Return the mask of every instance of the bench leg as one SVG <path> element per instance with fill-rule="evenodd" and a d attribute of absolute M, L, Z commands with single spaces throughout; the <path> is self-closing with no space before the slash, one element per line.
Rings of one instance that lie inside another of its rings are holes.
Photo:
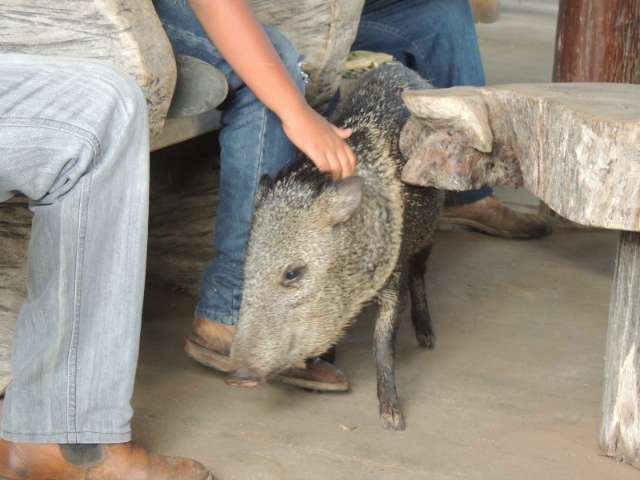
<path fill-rule="evenodd" d="M 24 199 L 14 199 L 8 202 L 0 204 L 0 396 L 10 381 L 10 357 L 12 341 L 17 317 L 26 292 L 26 277 L 27 251 L 31 225 L 31 216 Z"/>
<path fill-rule="evenodd" d="M 622 232 L 620 236 L 610 310 L 606 349 L 603 406 L 603 415 L 600 434 L 600 448 L 603 454 L 640 468 L 640 232 Z"/>

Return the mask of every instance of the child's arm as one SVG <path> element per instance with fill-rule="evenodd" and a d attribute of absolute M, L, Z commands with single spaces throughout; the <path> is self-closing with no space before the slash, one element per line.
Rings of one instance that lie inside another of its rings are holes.
<path fill-rule="evenodd" d="M 337 179 L 352 175 L 356 159 L 353 152 L 344 140 L 351 135 L 351 131 L 335 127 L 309 106 L 284 67 L 277 53 L 245 0 L 189 0 L 193 10 L 213 42 L 234 70 L 261 101 L 281 119 L 285 132 L 291 141 L 314 162 L 320 170 L 330 172 Z"/>

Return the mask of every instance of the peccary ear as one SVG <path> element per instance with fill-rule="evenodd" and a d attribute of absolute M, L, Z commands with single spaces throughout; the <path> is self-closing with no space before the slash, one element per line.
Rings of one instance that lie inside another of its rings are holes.
<path fill-rule="evenodd" d="M 350 218 L 360 205 L 362 201 L 364 183 L 364 179 L 359 176 L 352 176 L 335 183 L 334 187 L 329 189 L 322 194 L 319 205 L 323 213 L 327 215 L 327 221 L 329 225 L 334 225 L 345 222 Z"/>

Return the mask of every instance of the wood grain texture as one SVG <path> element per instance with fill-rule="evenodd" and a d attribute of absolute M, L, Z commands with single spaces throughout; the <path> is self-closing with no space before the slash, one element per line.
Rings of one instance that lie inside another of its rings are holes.
<path fill-rule="evenodd" d="M 99 59 L 113 63 L 135 78 L 144 90 L 148 102 L 152 140 L 161 132 L 176 81 L 176 69 L 171 48 L 150 0 L 66 0 L 53 2 L 49 0 L 3 0 L 0 18 L 0 53 L 12 52 L 39 55 L 53 55 Z"/>
<path fill-rule="evenodd" d="M 17 315 L 26 291 L 26 258 L 31 222 L 31 214 L 28 209 L 25 200 L 19 198 L 0 205 L 0 269 L 0 393 L 6 386 L 10 378 L 10 361 L 11 345 L 16 323 Z"/>
<path fill-rule="evenodd" d="M 640 83 L 640 0 L 612 0 L 608 2 L 597 0 L 560 0 L 556 34 L 553 78 L 553 82 L 603 82 Z M 542 201 L 539 212 L 553 227 L 575 228 L 580 226 L 558 215 Z"/>
<path fill-rule="evenodd" d="M 556 38 L 553 80 L 557 82 L 607 82 L 640 83 L 640 0 L 560 0 Z"/>
<path fill-rule="evenodd" d="M 415 131 L 404 133 L 403 150 L 409 159 L 402 178 L 412 184 L 459 190 L 472 189 L 484 184 L 494 185 L 504 183 L 521 184 L 562 216 L 580 224 L 614 229 L 636 231 L 640 229 L 640 86 L 617 84 L 581 84 L 512 85 L 482 88 L 463 87 L 407 93 L 405 100 L 416 119 L 407 126 Z M 449 96 L 454 104 L 474 96 L 486 102 L 488 116 L 484 119 L 459 117 L 450 132 L 443 124 L 440 117 L 433 119 L 432 97 L 441 103 Z M 477 121 L 487 122 L 493 134 L 493 150 L 485 154 L 472 147 L 474 126 Z M 430 135 L 437 130 L 438 139 Z M 421 127 L 425 133 L 416 132 Z"/>
<path fill-rule="evenodd" d="M 177 165 L 174 158 L 154 160 L 153 168 L 150 209 L 149 253 L 147 267 L 149 281 L 155 284 L 172 287 L 194 296 L 198 296 L 203 270 L 215 255 L 213 244 L 213 228 L 218 198 L 219 169 L 213 167 L 211 159 L 186 155 L 184 161 Z"/>
<path fill-rule="evenodd" d="M 640 234 L 636 232 L 622 232 L 620 237 L 610 310 L 605 362 L 605 382 L 603 400 L 603 415 L 600 434 L 600 448 L 603 454 L 633 465 L 640 469 L 640 305 L 637 300 L 640 296 Z"/>

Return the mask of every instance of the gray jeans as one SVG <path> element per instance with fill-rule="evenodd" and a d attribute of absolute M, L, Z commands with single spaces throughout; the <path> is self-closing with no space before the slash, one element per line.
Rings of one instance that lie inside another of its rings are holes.
<path fill-rule="evenodd" d="M 130 441 L 131 399 L 138 353 L 146 255 L 149 172 L 149 153 L 146 103 L 138 86 L 106 64 L 93 61 L 9 54 L 0 56 L 0 202 L 20 193 L 28 197 L 34 215 L 29 253 L 28 296 L 18 319 L 12 362 L 13 380 L 4 402 L 3 437 L 16 442 L 55 443 L 117 443 Z"/>

